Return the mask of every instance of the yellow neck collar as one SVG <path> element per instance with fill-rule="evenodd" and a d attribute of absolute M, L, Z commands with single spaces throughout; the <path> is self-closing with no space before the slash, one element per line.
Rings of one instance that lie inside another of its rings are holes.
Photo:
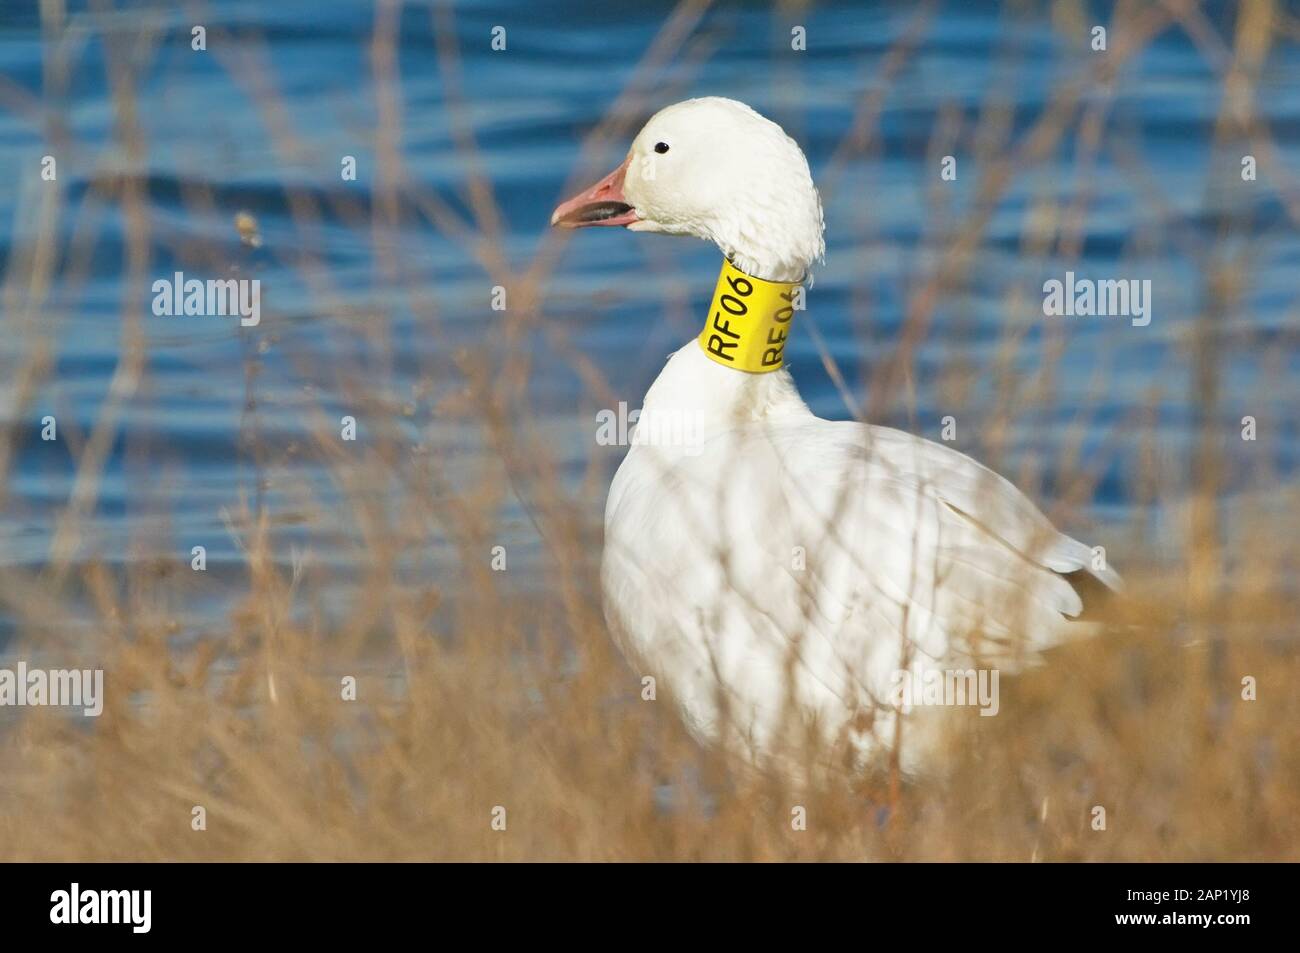
<path fill-rule="evenodd" d="M 709 317 L 698 338 L 702 350 L 712 361 L 727 367 L 752 373 L 766 373 L 782 368 L 785 345 L 791 321 L 796 310 L 803 310 L 803 290 L 800 282 L 773 282 L 747 275 L 725 258 L 709 310 Z"/>

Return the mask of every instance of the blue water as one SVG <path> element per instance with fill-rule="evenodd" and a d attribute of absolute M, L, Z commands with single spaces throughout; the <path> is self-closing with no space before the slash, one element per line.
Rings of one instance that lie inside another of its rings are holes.
<path fill-rule="evenodd" d="M 464 3 L 439 21 L 428 3 L 408 3 L 392 18 L 367 3 L 213 2 L 206 8 L 207 52 L 191 50 L 191 21 L 176 5 L 131 3 L 103 16 L 74 1 L 65 28 L 44 36 L 35 3 L 7 0 L 0 13 L 0 252 L 6 277 L 0 338 L 0 413 L 13 445 L 0 519 L 0 567 L 33 573 L 50 567 L 55 525 L 74 488 L 74 457 L 106 407 L 126 334 L 137 327 L 147 344 L 144 373 L 111 430 L 111 449 L 68 561 L 119 568 L 155 555 L 186 568 L 191 545 L 204 544 L 218 586 L 191 587 L 190 618 L 217 624 L 240 593 L 239 513 L 262 505 L 272 514 L 276 559 L 288 567 L 295 547 L 345 576 L 355 567 L 357 532 L 317 451 L 312 429 L 357 415 L 361 453 L 385 424 L 446 468 L 453 490 L 473 487 L 497 472 L 491 440 L 458 403 L 477 359 L 498 370 L 511 353 L 529 355 L 524 406 L 582 512 L 598 527 L 605 481 L 623 451 L 594 443 L 596 410 L 638 403 L 666 355 L 693 335 L 717 271 L 719 254 L 696 241 L 600 228 L 563 236 L 546 228 L 551 209 L 571 188 L 616 166 L 638 124 L 658 107 L 696 94 L 737 97 L 782 123 L 803 145 L 824 195 L 828 252 L 786 357 L 806 399 L 824 417 L 856 415 L 895 355 L 905 315 L 955 235 L 983 210 L 986 176 L 1039 124 L 1053 99 L 1096 63 L 1085 34 L 1042 13 L 1011 14 L 991 4 L 949 3 L 913 33 L 913 4 L 824 3 L 796 12 L 728 2 L 690 19 L 666 62 L 639 68 L 673 8 L 664 3 Z M 1215 323 L 1220 385 L 1212 420 L 1223 432 L 1225 506 L 1294 482 L 1300 453 L 1300 324 L 1296 302 L 1300 236 L 1281 196 L 1300 202 L 1300 46 L 1280 36 L 1261 72 L 1255 103 L 1272 148 L 1254 183 L 1240 181 L 1240 147 L 1213 148 L 1223 98 L 1222 63 L 1176 26 L 1165 29 L 1107 85 L 1089 82 L 1081 100 L 1101 121 L 1100 148 L 1089 150 L 1074 116 L 1059 142 L 1015 172 L 995 197 L 967 268 L 954 271 L 898 384 L 872 417 L 937 438 L 944 415 L 957 417 L 957 445 L 1011 475 L 1051 507 L 1081 470 L 1092 483 L 1062 517 L 1150 560 L 1178 547 L 1173 514 L 1190 478 L 1197 421 L 1193 327 L 1208 306 L 1210 263 L 1231 259 L 1241 294 Z M 1043 317 L 1041 283 L 1069 269 L 1084 277 L 1152 279 L 1153 321 L 1142 329 L 1118 319 Z M 261 325 L 242 329 L 234 318 L 153 316 L 149 284 L 181 270 L 189 277 L 258 277 L 263 289 Z M 525 485 L 512 487 L 493 531 L 527 569 L 544 561 Z M 511 337 L 509 317 L 489 307 L 494 284 L 514 293 L 538 256 L 546 263 L 540 319 Z M 138 188 L 148 229 L 141 285 L 128 282 L 131 255 L 120 187 Z M 126 63 L 144 148 L 128 150 L 106 65 Z M 583 159 L 581 143 L 617 102 L 626 127 Z M 395 83 L 375 83 L 375 31 L 395 37 Z M 455 541 L 431 531 L 423 571 L 436 576 L 455 555 Z M 56 259 L 47 295 L 33 288 L 31 255 L 47 240 Z M 50 366 L 20 403 L 11 390 L 44 342 Z M 1217 3 L 1204 20 L 1230 52 L 1236 9 Z M 513 278 L 486 269 L 477 233 L 496 235 Z M 468 180 L 474 171 L 490 189 L 495 215 L 479 223 Z M 52 186 L 40 178 L 43 155 L 55 154 L 62 205 L 46 220 Z M 239 211 L 255 216 L 260 246 L 243 243 L 232 222 Z M 1053 226 L 1082 195 L 1087 199 L 1078 233 Z M 876 109 L 864 147 L 845 144 L 858 116 Z M 957 157 L 957 180 L 939 181 L 938 158 Z M 1259 441 L 1237 439 L 1245 414 L 1258 420 Z M 401 167 L 395 192 L 383 164 L 386 149 Z M 807 50 L 790 50 L 791 26 L 806 28 Z M 340 179 L 341 157 L 356 157 L 357 181 Z M 57 418 L 59 440 L 40 439 L 45 415 Z M 1094 4 L 1087 25 L 1111 20 L 1110 5 Z M 908 56 L 893 66 L 888 53 L 911 34 Z M 843 370 L 847 395 L 833 383 L 824 358 Z M 458 149 L 460 129 L 471 131 L 477 155 Z M 493 27 L 505 27 L 506 50 L 491 50 Z M 380 103 L 398 110 L 389 138 Z M 435 27 L 459 55 L 440 56 Z M 1156 461 L 1156 492 L 1141 463 Z"/>

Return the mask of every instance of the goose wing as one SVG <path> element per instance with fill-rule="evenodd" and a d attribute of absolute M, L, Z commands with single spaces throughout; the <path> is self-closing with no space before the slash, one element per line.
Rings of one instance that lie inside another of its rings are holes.
<path fill-rule="evenodd" d="M 934 659 L 967 660 L 975 654 L 1010 666 L 1029 650 L 1042 649 L 1088 627 L 1070 620 L 1082 613 L 1082 599 L 1063 574 L 1085 572 L 1116 590 L 1122 583 L 1116 571 L 1098 564 L 1090 547 L 1058 531 L 1034 504 L 1006 479 L 952 448 L 891 428 L 817 420 L 814 424 L 770 430 L 774 456 L 786 471 L 781 483 L 795 534 L 811 540 L 809 562 L 817 598 L 850 615 L 872 606 L 865 616 L 887 612 L 896 628 Z M 853 626 L 846 625 L 844 634 L 851 639 Z"/>

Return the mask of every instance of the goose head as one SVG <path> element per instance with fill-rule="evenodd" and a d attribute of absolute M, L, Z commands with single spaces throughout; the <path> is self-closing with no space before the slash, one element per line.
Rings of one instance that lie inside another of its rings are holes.
<path fill-rule="evenodd" d="M 561 227 L 620 226 L 636 231 L 690 235 L 713 242 L 740 270 L 771 281 L 800 281 L 824 254 L 822 207 L 805 156 L 795 142 L 776 124 L 740 102 L 712 97 L 683 101 L 657 112 L 637 135 L 623 163 L 602 180 L 556 207 L 550 223 Z"/>

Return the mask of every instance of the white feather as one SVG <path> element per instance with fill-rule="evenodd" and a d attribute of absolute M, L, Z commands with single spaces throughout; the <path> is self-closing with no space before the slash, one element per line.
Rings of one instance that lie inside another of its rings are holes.
<path fill-rule="evenodd" d="M 640 424 L 678 420 L 695 443 L 633 445 L 613 480 L 607 501 L 602 582 L 606 619 L 621 649 L 642 675 L 654 675 L 698 738 L 734 747 L 760 763 L 783 756 L 781 730 L 794 714 L 831 743 L 847 740 L 863 760 L 890 744 L 897 712 L 890 702 L 896 672 L 989 665 L 1008 672 L 1034 662 L 1037 652 L 1087 628 L 1071 620 L 1082 608 L 1078 594 L 1059 573 L 1092 569 L 1091 549 L 1057 531 L 1031 501 L 1001 477 L 959 452 L 894 429 L 818 419 L 807 409 L 787 371 L 753 375 L 714 364 L 693 341 L 672 356 L 645 398 Z M 625 192 L 641 218 L 633 228 L 699 235 L 716 243 L 746 272 L 775 280 L 798 280 L 821 253 L 822 210 L 801 151 L 777 126 L 742 105 L 723 100 L 694 100 L 662 111 L 632 144 L 631 160 L 647 157 L 659 142 L 671 146 L 651 178 L 629 165 Z M 924 749 L 903 747 L 904 768 L 915 771 Z M 1106 568 L 1093 575 L 1118 588 L 1118 575 Z"/>
<path fill-rule="evenodd" d="M 1059 572 L 1090 568 L 1091 550 L 1059 532 L 1013 485 L 960 452 L 893 429 L 815 418 L 794 392 L 788 374 L 742 375 L 712 363 L 693 342 L 674 355 L 647 397 L 642 419 L 664 413 L 658 395 L 690 393 L 702 418 L 697 446 L 634 445 L 614 478 L 608 497 L 602 582 L 607 621 L 617 642 L 641 674 L 656 675 L 701 740 L 719 741 L 722 696 L 731 707 L 728 742 L 760 761 L 773 754 L 787 698 L 834 743 L 863 712 L 875 713 L 875 730 L 850 738 L 862 757 L 868 756 L 892 738 L 891 686 L 896 671 L 988 665 L 1008 673 L 1034 661 L 1036 654 L 1083 627 L 1069 619 L 1082 609 L 1079 597 Z M 736 418 L 737 391 L 766 391 L 761 418 Z M 1105 583 L 1117 581 L 1112 569 L 1095 573 Z"/>

